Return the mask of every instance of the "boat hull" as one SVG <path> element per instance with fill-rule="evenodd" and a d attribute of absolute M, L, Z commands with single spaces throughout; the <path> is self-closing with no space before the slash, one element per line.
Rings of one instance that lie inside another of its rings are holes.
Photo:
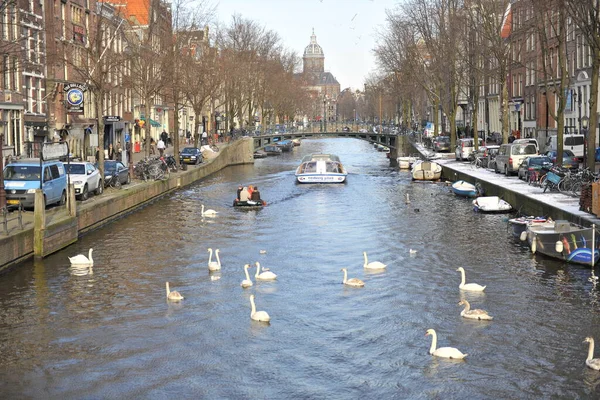
<path fill-rule="evenodd" d="M 264 207 L 266 203 L 265 201 L 245 201 L 247 202 L 234 200 L 233 204 L 234 208 L 241 209 L 259 209 Z"/>
<path fill-rule="evenodd" d="M 476 186 L 472 184 L 465 181 L 460 180 L 453 183 L 452 188 L 453 193 L 459 196 L 464 197 L 475 197 L 479 194 Z"/>
<path fill-rule="evenodd" d="M 412 174 L 412 180 L 440 180 L 442 172 L 442 167 L 438 164 L 434 162 L 428 161 L 424 161 L 413 165 Z"/>
<path fill-rule="evenodd" d="M 529 225 L 550 224 L 554 224 L 551 222 L 549 222 L 545 219 L 537 218 L 539 219 L 531 218 L 526 218 L 520 217 L 522 218 L 513 218 L 508 220 L 510 231 L 512 236 L 520 239 L 522 233 L 526 231 Z"/>
<path fill-rule="evenodd" d="M 346 182 L 347 172 L 337 156 L 330 154 L 312 154 L 304 157 L 301 163 L 296 170 L 295 175 L 297 182 L 302 184 L 329 183 L 337 184 Z"/>
<path fill-rule="evenodd" d="M 592 245 L 593 235 L 592 228 L 587 228 L 574 224 L 565 221 L 560 223 L 557 221 L 554 227 L 536 226 L 529 226 L 527 229 L 527 240 L 532 252 L 541 254 L 568 262 L 586 265 L 591 265 L 593 257 L 595 265 L 600 258 L 600 252 L 597 248 L 598 244 L 596 239 L 592 258 Z M 557 245 L 558 241 L 562 245 Z"/>
<path fill-rule="evenodd" d="M 506 213 L 512 211 L 512 206 L 507 202 L 503 200 L 496 196 L 489 196 L 485 197 L 479 197 L 473 201 L 474 211 L 478 212 L 489 213 Z"/>
<path fill-rule="evenodd" d="M 346 181 L 346 175 L 342 174 L 300 174 L 296 175 L 298 183 L 343 183 Z"/>

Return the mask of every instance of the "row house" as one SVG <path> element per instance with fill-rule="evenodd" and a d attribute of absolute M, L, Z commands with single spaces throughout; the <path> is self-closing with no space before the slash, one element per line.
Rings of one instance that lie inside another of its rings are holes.
<path fill-rule="evenodd" d="M 561 66 L 559 62 L 559 45 L 562 40 L 565 53 L 568 82 L 565 90 L 566 102 L 564 116 L 565 134 L 581 133 L 584 127 L 582 121 L 590 115 L 589 105 L 591 82 L 591 53 L 585 37 L 570 18 L 566 18 L 565 37 L 558 37 L 558 27 L 545 26 L 546 41 L 544 51 L 539 30 L 535 28 L 533 10 L 530 2 L 514 1 L 511 8 L 512 22 L 510 39 L 511 49 L 511 62 L 509 71 L 509 101 L 510 129 L 516 136 L 536 138 L 541 145 L 547 143 L 549 137 L 557 133 L 557 123 L 556 118 L 559 102 L 557 92 L 560 82 Z M 551 21 L 557 21 L 556 12 L 550 14 Z"/>
<path fill-rule="evenodd" d="M 123 57 L 127 49 L 126 32 L 136 29 L 142 31 L 147 30 L 150 1 L 154 2 L 155 21 L 159 25 L 154 34 L 159 38 L 170 37 L 172 31 L 170 6 L 160 0 L 112 0 L 105 2 L 93 0 L 10 0 L 0 4 L 0 46 L 2 50 L 0 90 L 0 131 L 4 133 L 4 156 L 12 155 L 30 157 L 38 155 L 41 143 L 54 140 L 67 140 L 74 157 L 94 156 L 98 142 L 99 118 L 104 126 L 104 147 L 128 140 L 141 141 L 143 134 L 136 121 L 145 120 L 142 101 L 131 86 L 125 84 L 129 68 L 126 61 L 114 68 L 108 69 L 103 82 L 110 88 L 102 100 L 101 115 L 97 115 L 94 105 L 93 90 L 89 90 L 91 73 L 95 68 L 105 68 L 109 57 Z M 149 120 L 152 126 L 151 135 L 156 139 L 163 130 L 172 130 L 173 111 L 161 96 L 154 96 Z M 90 45 L 97 35 L 101 36 L 102 55 L 93 54 Z"/>
<path fill-rule="evenodd" d="M 31 154 L 33 142 L 43 140 L 47 133 L 46 121 L 47 117 L 47 109 L 45 101 L 46 94 L 44 85 L 46 56 L 44 42 L 44 9 L 43 2 L 38 0 L 14 0 L 12 1 L 3 1 L 0 7 L 0 47 L 2 51 L 2 79 L 0 83 L 0 133 L 4 132 L 3 141 L 3 156 L 14 155 L 18 156 Z"/>

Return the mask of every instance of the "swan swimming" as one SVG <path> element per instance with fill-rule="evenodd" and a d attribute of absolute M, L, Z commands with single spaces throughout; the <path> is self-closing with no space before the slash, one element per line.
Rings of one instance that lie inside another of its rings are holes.
<path fill-rule="evenodd" d="M 218 212 L 212 209 L 207 209 L 205 212 L 204 206 L 202 203 L 201 208 L 201 215 L 204 216 L 215 216 Z"/>
<path fill-rule="evenodd" d="M 169 282 L 166 282 L 166 287 L 167 299 L 170 300 L 174 300 L 176 301 L 184 299 L 184 298 L 179 292 L 175 291 L 170 291 L 169 284 Z"/>
<path fill-rule="evenodd" d="M 590 368 L 596 370 L 600 370 L 600 358 L 593 358 L 594 348 L 594 339 L 591 337 L 586 337 L 584 341 L 585 342 L 589 343 L 588 354 L 586 361 L 586 365 Z"/>
<path fill-rule="evenodd" d="M 413 255 L 416 254 L 417 254 L 417 250 L 411 249 L 409 249 L 409 254 Z"/>
<path fill-rule="evenodd" d="M 466 300 L 461 300 L 457 305 L 465 305 L 465 308 L 461 311 L 460 315 L 465 318 L 471 319 L 484 320 L 491 320 L 494 318 L 485 311 L 480 309 L 475 309 L 471 310 L 469 302 Z"/>
<path fill-rule="evenodd" d="M 432 337 L 432 343 L 428 354 L 438 357 L 454 359 L 464 359 L 468 354 L 463 353 L 457 349 L 452 347 L 443 347 L 436 349 L 437 343 L 437 337 L 436 333 L 434 329 L 428 329 L 426 332 L 426 336 L 431 335 Z"/>
<path fill-rule="evenodd" d="M 265 254 L 268 252 L 265 250 L 260 250 L 259 253 L 261 254 Z"/>
<path fill-rule="evenodd" d="M 251 295 L 250 297 L 251 307 L 251 319 L 256 321 L 263 322 L 270 322 L 270 317 L 266 311 L 256 311 L 256 308 L 254 300 L 255 295 Z"/>
<path fill-rule="evenodd" d="M 466 280 L 465 271 L 463 267 L 459 267 L 456 271 L 462 272 L 461 273 L 461 284 L 459 285 L 459 289 L 467 291 L 483 291 L 487 287 L 474 283 L 470 283 L 466 284 L 465 282 Z"/>
<path fill-rule="evenodd" d="M 364 268 L 369 269 L 383 269 L 387 267 L 387 265 L 382 263 L 378 261 L 370 262 L 369 264 L 366 251 L 363 252 L 364 260 Z"/>
<path fill-rule="evenodd" d="M 362 280 L 355 278 L 347 279 L 347 269 L 342 267 L 341 272 L 342 270 L 344 274 L 343 283 L 345 285 L 355 287 L 364 287 L 364 283 Z"/>
<path fill-rule="evenodd" d="M 255 273 L 255 278 L 258 280 L 274 280 L 278 277 L 277 276 L 276 274 L 270 271 L 266 271 L 260 272 L 261 269 L 259 261 L 255 263 L 255 264 L 257 268 L 256 275 Z"/>
<path fill-rule="evenodd" d="M 250 287 L 253 286 L 253 282 L 251 280 L 248 272 L 248 268 L 250 268 L 250 266 L 251 265 L 247 264 L 244 266 L 244 270 L 246 278 L 246 279 L 241 282 L 241 287 L 244 288 Z"/>
<path fill-rule="evenodd" d="M 208 248 L 208 250 L 207 250 L 210 254 L 208 263 L 208 267 L 210 271 L 216 271 L 221 269 L 221 264 L 220 260 L 219 255 L 220 250 L 218 248 L 215 252 L 215 256 L 216 254 L 217 261 L 212 261 L 212 258 L 213 252 L 212 248 Z"/>
<path fill-rule="evenodd" d="M 70 263 L 73 265 L 84 265 L 89 266 L 93 265 L 93 260 L 92 255 L 93 249 L 91 248 L 89 249 L 88 258 L 84 255 L 80 254 L 73 257 L 69 257 Z"/>

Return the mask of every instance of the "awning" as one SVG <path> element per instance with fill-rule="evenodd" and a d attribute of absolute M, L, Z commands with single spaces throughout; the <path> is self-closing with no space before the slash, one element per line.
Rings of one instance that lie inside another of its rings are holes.
<path fill-rule="evenodd" d="M 162 125 L 156 121 L 150 118 L 150 122 L 151 126 L 156 127 L 161 127 Z M 139 119 L 144 121 L 147 119 L 143 118 L 141 118 Z"/>

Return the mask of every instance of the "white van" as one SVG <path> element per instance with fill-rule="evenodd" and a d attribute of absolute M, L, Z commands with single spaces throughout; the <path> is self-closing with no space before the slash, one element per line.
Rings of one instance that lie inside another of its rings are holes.
<path fill-rule="evenodd" d="M 571 150 L 575 156 L 580 159 L 583 157 L 584 151 L 584 146 L 585 136 L 580 134 L 570 134 L 566 135 L 563 135 L 563 150 Z M 557 151 L 557 135 L 549 136 L 546 146 L 546 151 Z"/>

